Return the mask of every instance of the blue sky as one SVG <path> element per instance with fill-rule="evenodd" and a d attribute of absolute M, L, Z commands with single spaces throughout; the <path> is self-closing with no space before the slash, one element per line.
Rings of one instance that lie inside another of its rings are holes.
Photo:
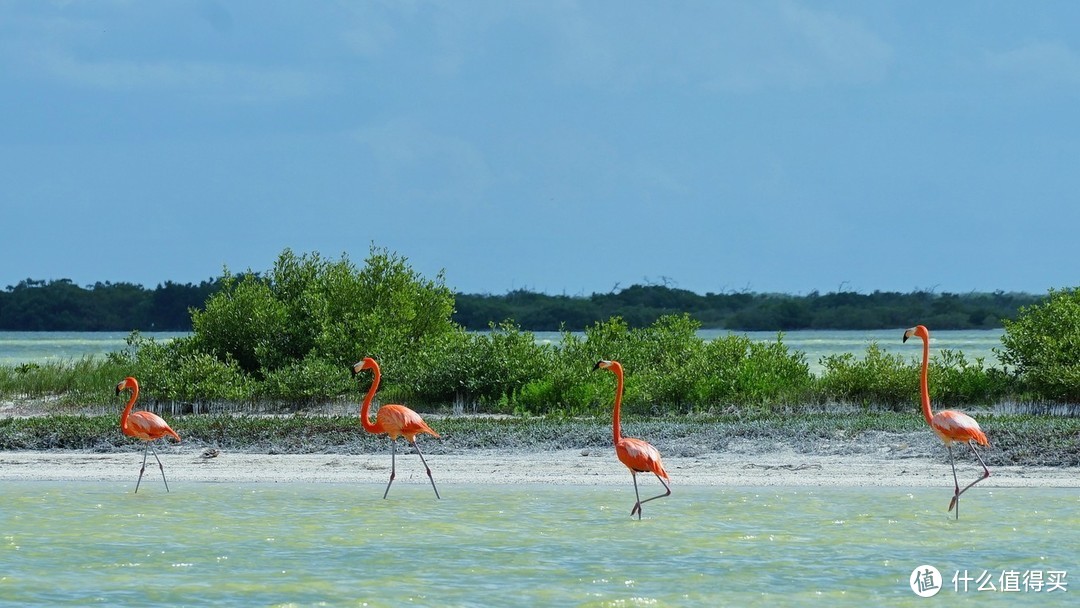
<path fill-rule="evenodd" d="M 268 270 L 284 247 L 362 262 L 372 243 L 399 253 L 426 276 L 445 270 L 445 283 L 457 291 L 496 294 L 519 288 L 579 296 L 652 281 L 704 293 L 737 290 L 796 293 L 843 290 L 1029 291 L 1077 285 L 1080 254 L 1080 2 L 894 2 L 414 1 L 330 2 L 104 1 L 90 2 L 0 2 L 0 226 L 0 287 L 27 278 L 141 283 L 197 282 L 230 270 Z"/>

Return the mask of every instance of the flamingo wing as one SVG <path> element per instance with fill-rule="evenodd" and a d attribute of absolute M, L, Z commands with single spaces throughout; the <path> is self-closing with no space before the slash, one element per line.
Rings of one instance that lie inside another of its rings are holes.
<path fill-rule="evenodd" d="M 393 404 L 388 404 L 380 407 L 376 415 L 376 424 L 394 440 L 399 436 L 405 436 L 411 443 L 417 434 L 424 433 L 439 437 L 438 433 L 431 429 L 416 412 L 405 406 Z"/>
<path fill-rule="evenodd" d="M 180 436 L 160 417 L 152 412 L 144 411 L 137 411 L 130 414 L 123 429 L 124 434 L 138 438 L 145 441 L 151 441 L 170 435 L 180 442 Z"/>
<path fill-rule="evenodd" d="M 936 413 L 931 420 L 931 425 L 934 431 L 947 443 L 954 441 L 965 442 L 972 440 L 981 445 L 988 445 L 989 441 L 977 422 L 971 417 L 964 413 L 952 410 L 946 410 Z"/>
<path fill-rule="evenodd" d="M 634 438 L 622 438 L 616 446 L 616 453 L 620 461 L 634 472 L 652 472 L 665 480 L 670 480 L 668 475 L 662 464 L 659 451 L 646 441 Z"/>

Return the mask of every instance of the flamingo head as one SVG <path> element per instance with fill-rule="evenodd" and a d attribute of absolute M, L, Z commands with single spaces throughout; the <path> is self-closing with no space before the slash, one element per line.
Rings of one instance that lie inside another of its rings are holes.
<path fill-rule="evenodd" d="M 378 369 L 378 364 L 372 357 L 366 357 L 361 361 L 356 363 L 351 367 L 352 375 L 354 376 L 366 369 Z"/>
<path fill-rule="evenodd" d="M 610 360 L 600 360 L 594 365 L 593 370 L 602 369 L 609 369 L 613 370 L 617 369 L 621 369 L 621 365 L 618 361 Z"/>
<path fill-rule="evenodd" d="M 118 396 L 122 391 L 127 389 L 136 390 L 138 389 L 138 384 L 137 380 L 133 377 L 129 376 L 119 383 L 117 385 L 115 389 Z"/>
<path fill-rule="evenodd" d="M 929 333 L 926 327 L 922 325 L 917 325 L 916 327 L 908 329 L 904 332 L 903 339 L 902 341 L 905 342 L 913 336 L 917 336 L 925 341 L 929 341 Z"/>

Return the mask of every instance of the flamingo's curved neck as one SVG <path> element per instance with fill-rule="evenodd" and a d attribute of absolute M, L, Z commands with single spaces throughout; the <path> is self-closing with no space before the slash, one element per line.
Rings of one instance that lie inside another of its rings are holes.
<path fill-rule="evenodd" d="M 131 387 L 131 395 L 121 416 L 120 423 L 122 429 L 127 429 L 127 422 L 130 414 L 139 394 L 139 389 L 138 384 L 133 384 Z"/>
<path fill-rule="evenodd" d="M 372 422 L 369 418 L 371 405 L 379 384 L 381 376 L 379 367 L 376 366 L 371 368 L 373 372 L 373 381 L 363 401 L 360 413 L 360 417 L 363 428 L 370 432 L 378 432 L 377 423 Z"/>
<path fill-rule="evenodd" d="M 921 405 L 922 412 L 928 424 L 930 424 L 933 416 L 931 408 L 928 386 L 929 338 L 923 337 L 923 359 L 921 369 L 920 387 Z"/>
<path fill-rule="evenodd" d="M 621 439 L 620 411 L 624 384 L 623 371 L 621 365 L 617 364 L 611 366 L 617 380 L 613 416 L 613 443 L 618 444 Z"/>

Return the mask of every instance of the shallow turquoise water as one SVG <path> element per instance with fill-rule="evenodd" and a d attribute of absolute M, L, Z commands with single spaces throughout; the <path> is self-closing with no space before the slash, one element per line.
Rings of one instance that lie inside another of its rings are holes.
<path fill-rule="evenodd" d="M 126 340 L 131 332 L 19 332 L 5 331 L 0 333 L 0 365 L 18 365 L 24 363 L 42 363 L 81 359 L 85 357 L 103 357 L 106 353 L 120 351 L 126 348 Z M 159 342 L 165 342 L 188 334 L 184 332 L 142 332 L 143 337 L 152 338 Z"/>
<path fill-rule="evenodd" d="M 31 362 L 39 363 L 98 356 L 126 348 L 127 332 L 0 332 L 0 365 L 15 365 Z M 814 373 L 822 372 L 821 357 L 850 353 L 861 359 L 865 356 L 867 347 L 875 341 L 884 351 L 912 357 L 922 356 L 919 349 L 901 341 L 902 329 L 888 330 L 802 330 L 783 333 L 783 342 L 791 350 L 805 353 L 807 362 Z M 935 353 L 942 349 L 960 350 L 971 362 L 977 357 L 985 358 L 987 365 L 996 364 L 997 360 L 993 349 L 1001 347 L 1002 329 L 990 330 L 935 330 L 932 335 L 932 347 Z M 777 332 L 730 332 L 726 330 L 702 330 L 697 333 L 702 339 L 711 340 L 733 333 L 746 336 L 756 341 L 775 342 Z M 188 335 L 182 332 L 142 332 L 142 337 L 151 337 L 161 342 Z M 558 332 L 533 332 L 538 342 L 558 343 L 563 335 Z"/>
<path fill-rule="evenodd" d="M 1074 489 L 975 489 L 964 497 L 959 523 L 945 513 L 950 488 L 890 489 L 836 488 L 733 488 L 675 487 L 673 497 L 647 503 L 642 522 L 628 517 L 634 494 L 629 487 L 525 486 L 446 486 L 441 502 L 422 484 L 394 486 L 388 500 L 381 499 L 382 484 L 176 484 L 171 494 L 152 484 L 135 495 L 122 483 L 0 482 L 0 604 L 324 605 L 598 605 L 797 605 L 824 600 L 836 605 L 901 605 L 958 599 L 1046 606 L 1067 604 L 1080 590 L 999 592 L 953 589 L 952 574 L 966 570 L 974 578 L 987 570 L 996 586 L 1005 571 L 1066 571 L 1065 583 L 1080 577 L 1080 494 Z M 907 583 L 913 568 L 930 563 L 944 573 L 944 588 L 934 601 L 916 597 Z"/>

